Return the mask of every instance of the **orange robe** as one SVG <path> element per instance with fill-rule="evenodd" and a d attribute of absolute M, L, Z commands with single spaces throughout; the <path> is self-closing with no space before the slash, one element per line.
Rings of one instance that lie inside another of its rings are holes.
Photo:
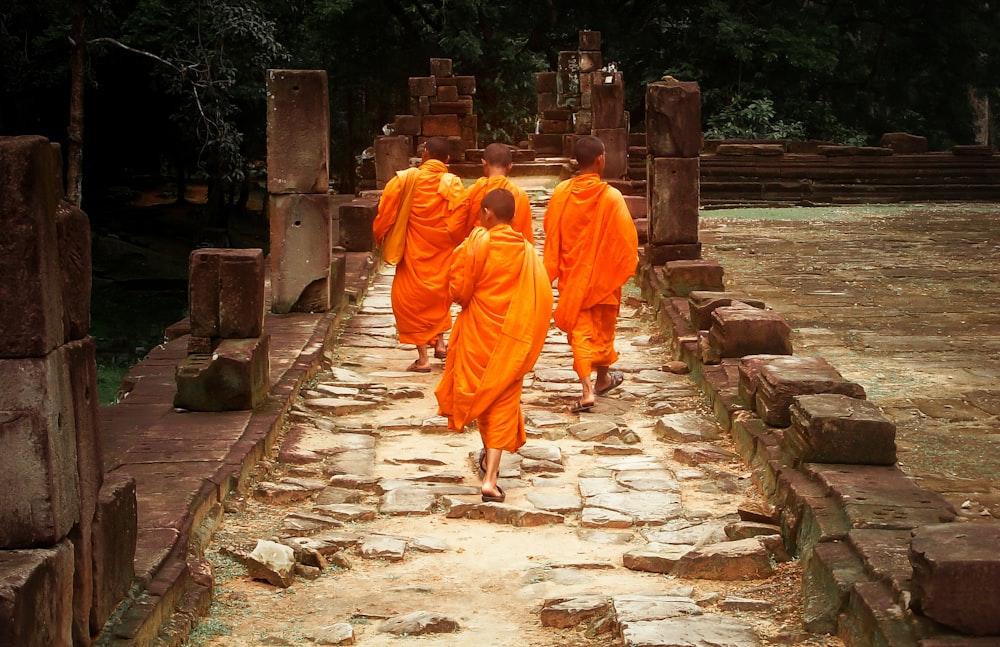
<path fill-rule="evenodd" d="M 467 423 L 477 419 L 484 446 L 514 452 L 524 443 L 526 438 L 520 403 L 524 375 L 532 369 L 540 353 L 548 331 L 553 301 L 552 291 L 545 270 L 532 245 L 505 223 L 488 230 L 478 226 L 454 252 L 450 274 L 451 297 L 463 307 L 453 329 L 445 370 L 435 392 L 439 405 L 439 413 L 447 417 L 450 429 L 462 430 Z"/>
<path fill-rule="evenodd" d="M 621 193 L 601 180 L 597 174 L 584 174 L 560 183 L 554 191 L 544 218 L 545 241 L 544 250 L 544 264 L 550 280 L 557 280 L 559 299 L 553 315 L 556 325 L 567 333 L 574 357 L 574 369 L 582 379 L 589 379 L 594 366 L 609 366 L 619 358 L 614 348 L 614 335 L 621 298 L 621 288 L 635 272 L 638 261 L 638 240 L 635 226 Z"/>
<path fill-rule="evenodd" d="M 380 200 L 378 213 L 373 224 L 373 230 L 376 242 L 381 245 L 396 219 L 401 204 L 405 198 L 402 194 L 403 176 L 408 173 L 418 173 L 408 222 L 403 255 L 396 269 L 391 292 L 391 301 L 400 343 L 431 344 L 441 334 L 451 328 L 450 302 L 447 279 L 451 253 L 454 247 L 447 229 L 449 217 L 464 193 L 461 179 L 448 172 L 446 164 L 430 158 L 418 168 L 400 171 L 387 183 Z"/>
<path fill-rule="evenodd" d="M 510 190 L 515 197 L 515 213 L 510 226 L 522 235 L 530 243 L 534 244 L 530 200 L 526 192 L 506 176 L 499 175 L 490 178 L 481 177 L 468 188 L 453 216 L 449 229 L 456 243 L 465 239 L 474 227 L 481 225 L 480 216 L 482 200 L 489 191 L 499 188 Z"/>

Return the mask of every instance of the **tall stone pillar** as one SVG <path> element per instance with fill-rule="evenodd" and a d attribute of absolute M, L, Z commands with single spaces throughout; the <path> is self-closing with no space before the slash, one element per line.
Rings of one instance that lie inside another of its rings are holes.
<path fill-rule="evenodd" d="M 327 75 L 323 70 L 269 70 L 267 76 L 267 156 L 272 310 L 276 313 L 325 311 L 332 307 L 330 296 L 333 237 L 331 200 L 329 194 L 329 105 Z"/>
<path fill-rule="evenodd" d="M 700 88 L 696 82 L 683 82 L 668 78 L 647 85 L 646 102 L 648 235 L 645 251 L 646 261 L 652 265 L 664 265 L 667 261 L 701 259 L 701 246 L 698 236 L 701 133 L 701 111 Z"/>
<path fill-rule="evenodd" d="M 114 600 L 105 595 L 100 602 L 117 607 L 131 582 L 136 530 L 134 487 L 120 496 L 106 492 L 98 429 L 98 399 L 95 343 L 89 335 L 91 270 L 89 221 L 84 213 L 63 199 L 60 150 L 40 136 L 0 137 L 0 275 L 11 278 L 0 289 L 0 408 L 0 645 L 51 645 L 85 647 L 98 628 L 92 624 L 98 604 L 97 588 L 105 589 L 104 578 L 126 583 Z M 100 499 L 111 496 L 134 512 L 107 519 L 122 530 L 112 541 L 103 540 Z M 128 561 L 128 565 L 95 577 L 95 565 L 111 550 Z"/>

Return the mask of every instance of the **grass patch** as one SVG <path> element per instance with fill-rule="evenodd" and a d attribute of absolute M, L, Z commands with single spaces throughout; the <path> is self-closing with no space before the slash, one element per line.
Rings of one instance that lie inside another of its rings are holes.
<path fill-rule="evenodd" d="M 163 342 L 165 328 L 183 318 L 187 307 L 187 292 L 175 284 L 159 289 L 131 289 L 126 285 L 95 280 L 92 293 L 90 334 L 95 339 L 97 354 L 98 388 L 101 405 L 115 404 L 120 383 L 130 369 L 151 350 Z"/>

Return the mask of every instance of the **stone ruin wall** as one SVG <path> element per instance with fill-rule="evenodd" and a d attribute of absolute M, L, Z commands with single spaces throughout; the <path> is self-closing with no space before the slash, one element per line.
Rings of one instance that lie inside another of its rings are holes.
<path fill-rule="evenodd" d="M 700 174 L 683 168 L 704 159 L 692 143 L 700 128 L 693 104 L 701 99 L 696 86 L 671 80 L 647 86 L 647 131 L 650 149 L 650 238 L 639 272 L 639 281 L 663 328 L 671 332 L 674 357 L 682 361 L 705 392 L 717 418 L 731 435 L 759 490 L 774 506 L 771 522 L 780 525 L 786 549 L 801 560 L 803 621 L 805 630 L 836 635 L 850 647 L 871 647 L 875 645 L 993 644 L 1000 635 L 1000 590 L 995 587 L 1000 565 L 996 550 L 1000 537 L 1000 521 L 958 522 L 953 506 L 939 494 L 921 488 L 898 468 L 894 426 L 868 398 L 863 387 L 846 379 L 824 358 L 794 356 L 790 325 L 763 302 L 745 293 L 725 291 L 722 266 L 709 259 L 662 260 L 651 249 L 667 248 L 666 259 L 682 244 L 686 207 L 656 197 L 657 192 L 693 194 Z M 661 235 L 675 243 L 658 243 Z"/>
<path fill-rule="evenodd" d="M 0 137 L 0 275 L 5 276 L 3 297 L 0 301 L 0 429 L 0 647 L 77 647 L 90 645 L 132 587 L 137 530 L 135 480 L 118 472 L 104 473 L 98 420 L 99 409 L 95 341 L 89 336 L 91 284 L 90 227 L 86 214 L 63 198 L 60 148 L 39 136 Z"/>

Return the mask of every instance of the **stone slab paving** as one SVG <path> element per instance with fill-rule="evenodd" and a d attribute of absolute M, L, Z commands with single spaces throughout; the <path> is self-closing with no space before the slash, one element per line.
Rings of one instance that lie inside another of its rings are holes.
<path fill-rule="evenodd" d="M 261 465 L 261 479 L 275 483 L 294 474 L 303 490 L 316 480 L 326 483 L 335 501 L 354 491 L 355 501 L 318 504 L 319 497 L 278 502 L 273 488 L 234 512 L 234 521 L 245 516 L 270 519 L 270 530 L 261 530 L 293 545 L 350 529 L 353 541 L 335 549 L 349 569 L 329 569 L 308 585 L 296 583 L 294 601 L 286 596 L 282 630 L 252 620 L 211 645 L 239 645 L 288 637 L 313 641 L 328 627 L 352 624 L 355 645 L 399 645 L 399 636 L 386 636 L 387 627 L 408 627 L 401 635 L 419 634 L 422 645 L 726 645 L 751 647 L 770 640 L 838 646 L 837 639 L 809 634 L 766 604 L 750 611 L 734 603 L 723 609 L 722 600 L 753 599 L 751 587 L 764 587 L 795 614 L 798 572 L 778 548 L 755 538 L 732 541 L 725 533 L 726 524 L 739 521 L 739 502 L 760 497 L 693 382 L 660 368 L 671 359 L 665 346 L 649 343 L 659 333 L 632 286 L 622 313 L 618 344 L 626 384 L 601 398 L 590 413 L 570 413 L 579 388 L 563 334 L 553 331 L 533 374 L 526 377 L 523 401 L 530 440 L 516 455 L 503 454 L 500 484 L 508 494 L 504 503 L 483 503 L 478 495 L 477 457 L 481 442 L 474 428 L 458 434 L 445 428 L 432 395 L 444 365 L 436 360 L 429 375 L 401 371 L 413 359 L 413 347 L 373 345 L 367 338 L 388 339 L 384 317 L 375 313 L 388 300 L 391 274 L 376 275 L 356 319 L 347 322 L 328 369 L 319 374 L 297 402 L 278 456 L 294 457 Z M 367 402 L 373 407 L 335 410 L 324 401 L 342 398 Z M 387 395 L 404 386 L 422 391 L 424 398 L 393 399 Z M 223 527 L 215 544 L 250 540 Z M 692 577 L 680 578 L 671 574 L 688 553 Z M 248 598 L 262 597 L 261 583 L 239 582 Z M 648 413 L 656 402 L 671 402 L 670 413 Z M 694 449 L 678 460 L 675 455 L 686 446 Z M 358 623 L 361 617 L 379 621 L 371 626 Z"/>

